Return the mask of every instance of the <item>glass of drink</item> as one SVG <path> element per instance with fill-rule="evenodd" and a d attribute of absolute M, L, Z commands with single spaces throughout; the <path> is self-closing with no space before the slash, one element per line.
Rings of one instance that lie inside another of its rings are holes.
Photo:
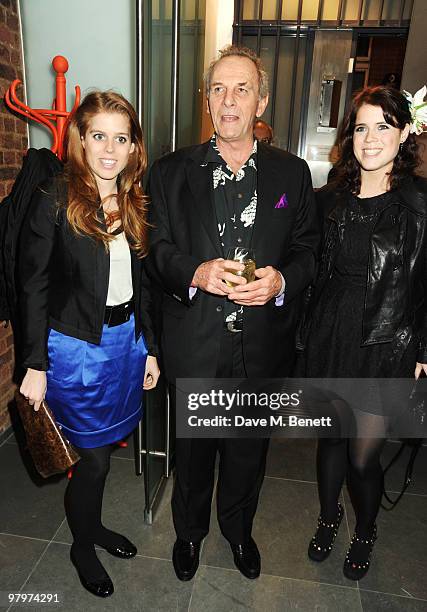
<path fill-rule="evenodd" d="M 249 282 L 256 280 L 255 273 L 256 266 L 254 250 L 244 247 L 237 246 L 229 248 L 226 257 L 227 260 L 236 261 L 245 265 L 244 269 L 240 271 L 228 269 L 226 270 L 238 276 L 244 277 Z M 225 281 L 229 287 L 234 287 L 238 283 L 233 283 L 229 281 Z"/>

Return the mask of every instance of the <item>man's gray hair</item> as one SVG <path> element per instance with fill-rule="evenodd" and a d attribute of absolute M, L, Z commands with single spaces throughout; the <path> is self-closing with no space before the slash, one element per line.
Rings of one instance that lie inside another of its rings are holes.
<path fill-rule="evenodd" d="M 269 93 L 268 82 L 268 75 L 264 68 L 260 58 L 251 49 L 244 47 L 240 47 L 233 45 L 228 45 L 219 51 L 219 56 L 211 62 L 207 70 L 204 75 L 204 79 L 206 96 L 209 97 L 213 71 L 218 63 L 222 59 L 226 57 L 231 57 L 235 56 L 240 57 L 244 57 L 250 60 L 254 63 L 258 75 L 259 97 L 261 99 L 265 98 Z"/>

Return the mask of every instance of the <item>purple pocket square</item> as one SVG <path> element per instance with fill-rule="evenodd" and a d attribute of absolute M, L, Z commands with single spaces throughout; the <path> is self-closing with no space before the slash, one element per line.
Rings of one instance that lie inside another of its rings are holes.
<path fill-rule="evenodd" d="M 275 205 L 275 209 L 286 208 L 288 205 L 287 196 L 286 198 L 286 193 L 283 193 L 279 200 Z"/>

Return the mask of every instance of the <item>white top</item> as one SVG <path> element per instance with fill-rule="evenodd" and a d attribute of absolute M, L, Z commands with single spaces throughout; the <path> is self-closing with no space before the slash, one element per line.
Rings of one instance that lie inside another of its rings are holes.
<path fill-rule="evenodd" d="M 131 261 L 130 250 L 124 232 L 121 233 L 108 243 L 110 256 L 110 270 L 108 292 L 106 304 L 109 306 L 113 306 L 127 302 L 132 298 L 133 292 L 131 269 Z"/>

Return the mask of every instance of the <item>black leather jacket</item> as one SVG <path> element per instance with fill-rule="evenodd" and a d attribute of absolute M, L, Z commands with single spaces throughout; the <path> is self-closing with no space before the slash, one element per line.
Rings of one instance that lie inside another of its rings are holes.
<path fill-rule="evenodd" d="M 372 232 L 367 275 L 361 346 L 392 342 L 392 359 L 398 361 L 414 334 L 419 338 L 417 361 L 427 364 L 427 179 L 418 178 L 407 178 L 393 194 L 389 204 L 379 216 Z M 323 222 L 323 241 L 316 284 L 311 298 L 303 336 L 307 333 L 312 309 L 331 274 L 343 235 L 348 209 L 348 194 L 335 192 L 332 187 L 326 186 L 316 193 L 316 199 Z"/>

